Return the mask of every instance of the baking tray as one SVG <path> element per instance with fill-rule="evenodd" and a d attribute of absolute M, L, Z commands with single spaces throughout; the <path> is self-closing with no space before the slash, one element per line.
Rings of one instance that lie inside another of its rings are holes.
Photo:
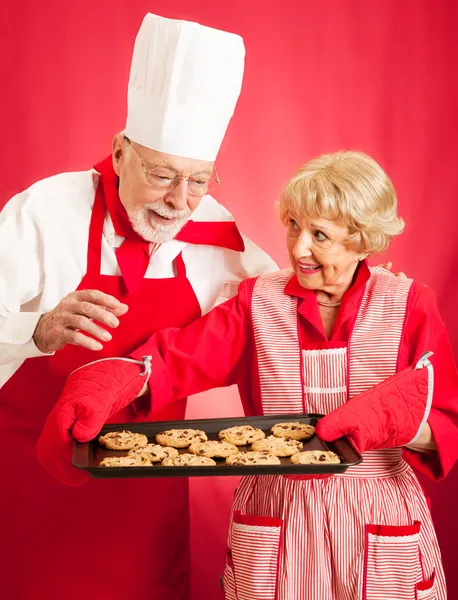
<path fill-rule="evenodd" d="M 344 437 L 333 442 L 325 443 L 315 435 L 311 439 L 303 441 L 304 446 L 303 450 L 331 450 L 341 457 L 341 464 L 293 465 L 288 457 L 280 458 L 282 464 L 272 465 L 226 465 L 223 459 L 215 459 L 217 466 L 179 467 L 164 467 L 157 463 L 152 466 L 140 467 L 100 467 L 99 464 L 103 458 L 110 456 L 124 456 L 128 452 L 111 451 L 99 445 L 97 438 L 87 443 L 75 442 L 73 452 L 73 466 L 86 470 L 95 478 L 152 477 L 217 476 L 311 474 L 336 474 L 345 472 L 349 467 L 359 464 L 362 460 L 361 456 Z M 314 426 L 323 415 L 315 414 L 299 414 L 295 413 L 264 416 L 190 420 L 112 424 L 104 426 L 99 435 L 112 431 L 129 430 L 135 433 L 145 434 L 150 442 L 154 442 L 156 434 L 164 430 L 189 428 L 203 430 L 207 435 L 209 440 L 218 440 L 218 431 L 238 425 L 250 425 L 260 428 L 268 435 L 271 427 L 277 423 L 292 421 L 300 421 Z M 239 451 L 249 451 L 251 446 L 239 446 Z M 188 449 L 180 449 L 179 453 L 185 453 Z"/>

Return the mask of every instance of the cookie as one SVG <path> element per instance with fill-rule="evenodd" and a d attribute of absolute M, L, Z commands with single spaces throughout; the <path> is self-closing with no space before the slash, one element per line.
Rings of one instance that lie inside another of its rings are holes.
<path fill-rule="evenodd" d="M 251 451 L 249 452 L 240 452 L 237 454 L 227 457 L 225 461 L 227 465 L 265 465 L 282 464 L 279 458 L 271 453 L 267 451 Z"/>
<path fill-rule="evenodd" d="M 153 463 L 157 462 L 161 462 L 163 459 L 176 456 L 178 455 L 178 450 L 174 448 L 161 446 L 157 444 L 148 444 L 145 446 L 140 446 L 133 449 L 129 451 L 128 456 L 143 456 Z"/>
<path fill-rule="evenodd" d="M 157 443 L 164 446 L 168 446 L 176 448 L 187 448 L 192 442 L 204 442 L 208 439 L 204 431 L 192 429 L 170 429 L 156 434 L 156 439 Z"/>
<path fill-rule="evenodd" d="M 211 458 L 224 458 L 230 456 L 239 452 L 237 447 L 235 445 L 225 441 L 210 440 L 205 442 L 194 442 L 189 446 L 188 451 L 194 455 L 203 456 Z"/>
<path fill-rule="evenodd" d="M 121 467 L 148 466 L 152 466 L 152 462 L 146 458 L 146 456 L 137 455 L 135 456 L 107 457 L 100 462 L 99 466 L 108 467 Z"/>
<path fill-rule="evenodd" d="M 309 450 L 311 451 L 305 451 L 291 455 L 290 462 L 294 464 L 339 464 L 341 461 L 338 455 L 331 451 Z"/>
<path fill-rule="evenodd" d="M 133 433 L 127 430 L 111 432 L 97 438 L 100 444 L 111 450 L 129 450 L 139 446 L 144 446 L 148 444 L 148 439 L 146 435 L 137 433 Z"/>
<path fill-rule="evenodd" d="M 228 442 L 237 446 L 240 446 L 250 444 L 257 440 L 265 438 L 265 435 L 263 431 L 250 425 L 239 425 L 241 426 L 236 426 L 226 429 L 220 431 L 218 435 L 221 440 Z"/>
<path fill-rule="evenodd" d="M 215 466 L 216 462 L 212 459 L 204 456 L 197 456 L 193 454 L 185 453 L 174 457 L 166 458 L 162 461 L 161 465 L 164 466 L 174 467 L 178 467 L 211 466 Z"/>
<path fill-rule="evenodd" d="M 311 425 L 299 422 L 285 422 L 283 423 L 279 423 L 273 426 L 271 429 L 272 434 L 276 437 L 281 438 L 289 438 L 297 440 L 302 440 L 311 438 L 314 434 L 315 428 Z"/>
<path fill-rule="evenodd" d="M 290 456 L 302 450 L 303 446 L 302 442 L 294 439 L 286 438 L 280 438 L 273 436 L 268 436 L 267 438 L 259 440 L 253 443 L 251 447 L 253 451 L 262 451 L 266 450 L 278 457 L 285 457 Z"/>

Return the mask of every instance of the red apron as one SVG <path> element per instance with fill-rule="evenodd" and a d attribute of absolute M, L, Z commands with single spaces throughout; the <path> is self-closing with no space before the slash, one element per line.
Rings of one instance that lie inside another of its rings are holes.
<path fill-rule="evenodd" d="M 98 289 L 129 304 L 129 311 L 120 318 L 120 326 L 112 331 L 113 339 L 98 353 L 74 346 L 68 346 L 54 355 L 26 360 L 0 391 L 0 437 L 2 445 L 0 456 L 0 475 L 3 480 L 0 496 L 1 523 L 0 528 L 0 597 L 8 600 L 187 600 L 189 596 L 189 525 L 188 480 L 181 478 L 155 480 L 141 479 L 93 480 L 79 487 L 66 487 L 53 480 L 37 462 L 35 445 L 49 411 L 56 402 L 68 374 L 78 366 L 102 357 L 126 355 L 155 331 L 168 326 L 184 326 L 201 315 L 200 305 L 186 276 L 184 261 L 180 253 L 175 261 L 176 277 L 163 279 L 143 279 L 137 294 L 127 295 L 122 277 L 100 275 L 101 249 L 106 206 L 101 176 L 96 194 L 89 233 L 87 273 L 77 289 Z M 186 401 L 182 400 L 156 416 L 156 420 L 184 418 Z M 116 415 L 112 422 L 135 420 L 128 407 Z"/>

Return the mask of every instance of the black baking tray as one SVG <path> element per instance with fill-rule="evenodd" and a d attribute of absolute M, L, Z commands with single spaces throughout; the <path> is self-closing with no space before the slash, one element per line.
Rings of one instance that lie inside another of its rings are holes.
<path fill-rule="evenodd" d="M 290 462 L 289 457 L 281 458 L 281 465 L 270 465 L 230 466 L 225 464 L 224 459 L 215 459 L 217 466 L 181 467 L 163 467 L 159 463 L 145 467 L 104 467 L 98 466 L 102 459 L 109 456 L 123 456 L 128 452 L 111 451 L 99 445 L 97 438 L 87 443 L 74 443 L 72 464 L 76 467 L 88 471 L 93 478 L 151 477 L 215 476 L 312 474 L 336 474 L 345 472 L 348 468 L 362 462 L 362 457 L 344 437 L 332 442 L 324 442 L 315 435 L 308 440 L 303 441 L 304 446 L 303 450 L 331 450 L 340 456 L 342 462 L 338 464 L 295 465 Z M 164 430 L 189 428 L 203 430 L 210 439 L 218 440 L 218 431 L 238 425 L 250 425 L 260 428 L 269 436 L 271 427 L 277 423 L 292 421 L 300 421 L 314 426 L 323 415 L 315 414 L 299 414 L 295 413 L 264 416 L 190 420 L 112 424 L 104 426 L 99 435 L 112 431 L 129 430 L 135 433 L 145 434 L 150 442 L 154 442 L 156 434 Z M 239 451 L 250 451 L 250 446 L 239 446 Z M 180 449 L 179 453 L 185 453 L 188 449 Z"/>

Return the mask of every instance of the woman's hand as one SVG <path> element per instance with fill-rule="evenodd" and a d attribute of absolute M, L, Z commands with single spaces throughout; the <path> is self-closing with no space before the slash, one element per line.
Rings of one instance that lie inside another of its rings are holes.
<path fill-rule="evenodd" d="M 73 438 L 81 442 L 87 442 L 95 437 L 109 418 L 123 408 L 134 402 L 148 380 L 150 372 L 149 357 L 144 357 L 143 362 L 120 358 L 113 358 L 93 362 L 74 371 L 69 377 L 57 402 L 49 415 L 37 444 L 38 459 L 53 477 L 62 483 L 69 485 L 76 485 L 86 482 L 88 476 L 72 466 L 71 457 L 73 445 Z"/>
<path fill-rule="evenodd" d="M 345 404 L 320 419 L 316 427 L 317 435 L 324 441 L 333 441 L 346 435 L 360 453 L 374 449 L 399 447 L 406 446 L 412 447 L 417 445 L 426 451 L 427 445 L 431 443 L 430 435 L 423 423 L 428 418 L 431 405 L 430 371 L 432 372 L 432 366 L 428 359 L 429 352 L 418 361 L 414 368 L 410 367 L 390 377 L 386 380 L 348 400 Z M 423 437 L 419 445 L 420 433 Z"/>

